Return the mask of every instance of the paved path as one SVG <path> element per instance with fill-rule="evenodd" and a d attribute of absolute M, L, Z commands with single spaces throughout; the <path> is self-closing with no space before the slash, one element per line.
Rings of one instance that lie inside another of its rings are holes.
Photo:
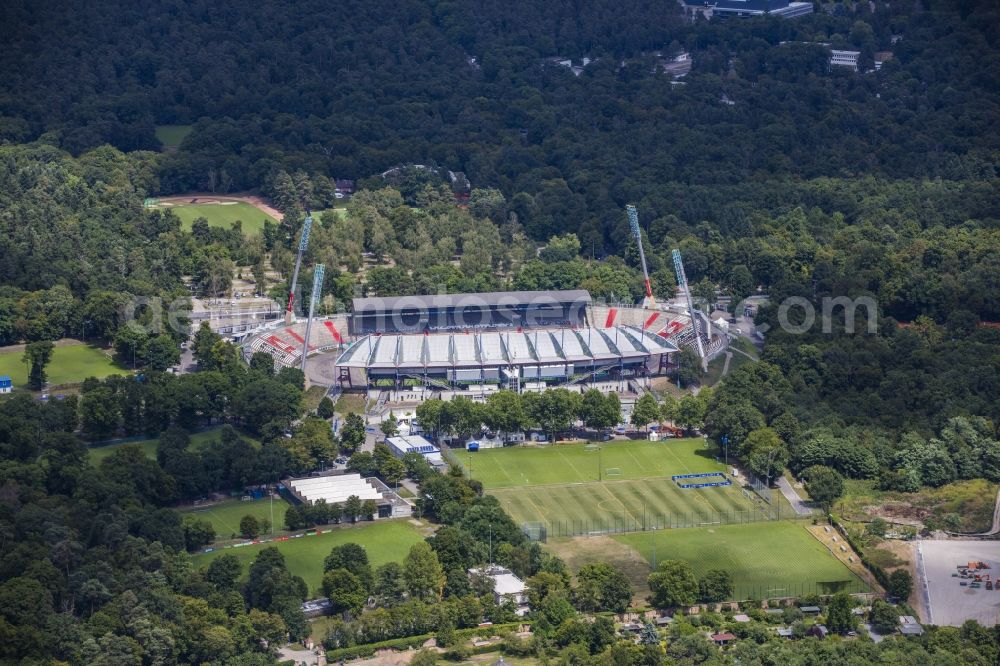
<path fill-rule="evenodd" d="M 782 476 L 777 479 L 777 485 L 781 492 L 798 515 L 804 516 L 813 514 L 812 510 L 796 491 L 785 477 Z"/>
<path fill-rule="evenodd" d="M 732 351 L 727 351 L 725 357 L 724 365 L 720 376 L 723 377 L 727 375 L 729 370 L 730 362 L 733 356 Z"/>

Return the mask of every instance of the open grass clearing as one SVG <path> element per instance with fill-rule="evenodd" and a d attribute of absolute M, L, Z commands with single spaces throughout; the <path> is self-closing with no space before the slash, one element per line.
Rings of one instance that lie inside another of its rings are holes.
<path fill-rule="evenodd" d="M 58 386 L 80 383 L 90 377 L 103 378 L 113 374 L 128 374 L 130 370 L 117 364 L 108 353 L 94 346 L 83 344 L 70 344 L 55 347 L 50 362 L 46 368 L 47 380 L 53 389 Z M 0 352 L 0 375 L 10 375 L 14 385 L 17 388 L 27 389 L 29 366 L 22 361 L 24 353 L 22 349 Z"/>
<path fill-rule="evenodd" d="M 193 507 L 184 511 L 211 522 L 216 532 L 216 540 L 226 540 L 239 538 L 239 523 L 244 516 L 250 515 L 259 520 L 264 519 L 270 522 L 275 532 L 279 532 L 283 529 L 285 512 L 290 503 L 283 498 L 276 498 L 272 501 L 268 498 L 244 501 L 238 498 L 216 503 L 206 506 Z"/>
<path fill-rule="evenodd" d="M 365 548 L 372 566 L 376 567 L 390 561 L 402 561 L 413 545 L 429 535 L 429 531 L 408 520 L 384 520 L 375 522 L 334 527 L 325 533 L 239 547 L 232 547 L 192 555 L 196 567 L 206 567 L 214 559 L 224 553 L 229 553 L 238 557 L 243 565 L 245 573 L 254 557 L 264 548 L 273 546 L 280 550 L 291 573 L 304 579 L 311 593 L 317 592 L 321 584 L 324 560 L 332 547 L 352 542 Z"/>
<path fill-rule="evenodd" d="M 159 438 L 143 438 L 89 447 L 88 455 L 92 464 L 96 466 L 118 449 L 127 446 L 138 446 L 149 459 L 156 459 L 156 450 Z M 218 439 L 222 425 L 217 427 L 209 428 L 190 435 L 192 448 L 199 448 L 214 440 Z M 259 447 L 259 441 L 243 432 L 238 431 L 241 437 L 255 447 Z"/>
<path fill-rule="evenodd" d="M 367 399 L 365 395 L 354 393 L 341 393 L 334 406 L 335 412 L 345 416 L 349 413 L 364 414 L 366 410 Z"/>
<path fill-rule="evenodd" d="M 599 536 L 589 537 L 578 537 L 551 539 L 544 546 L 546 550 L 561 558 L 575 575 L 583 565 L 603 562 L 613 565 L 627 576 L 633 588 L 633 606 L 643 606 L 648 604 L 647 599 L 650 593 L 647 579 L 651 569 L 648 561 L 634 548 L 627 544 L 618 541 L 608 536 Z"/>
<path fill-rule="evenodd" d="M 202 202 L 170 205 L 170 208 L 182 222 L 182 228 L 186 231 L 190 231 L 193 223 L 196 219 L 202 217 L 206 219 L 210 227 L 218 227 L 228 229 L 237 221 L 242 222 L 242 230 L 245 235 L 252 236 L 260 234 L 266 220 L 276 224 L 275 219 L 252 205 L 244 202 L 220 200 L 214 203 Z"/>
<path fill-rule="evenodd" d="M 163 145 L 165 150 L 176 149 L 181 144 L 183 140 L 194 128 L 190 125 L 157 125 L 155 128 L 155 134 L 157 138 Z"/>
<path fill-rule="evenodd" d="M 736 599 L 761 599 L 818 593 L 827 594 L 842 590 L 853 592 L 867 591 L 868 587 L 807 531 L 803 523 L 792 521 L 773 521 L 744 525 L 729 525 L 700 528 L 654 531 L 614 536 L 615 540 L 636 549 L 650 563 L 671 559 L 689 562 L 699 578 L 711 569 L 727 570 L 733 577 Z"/>

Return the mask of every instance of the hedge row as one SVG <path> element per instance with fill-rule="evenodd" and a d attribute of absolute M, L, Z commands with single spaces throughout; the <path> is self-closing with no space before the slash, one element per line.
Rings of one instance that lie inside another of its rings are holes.
<path fill-rule="evenodd" d="M 435 634 L 423 634 L 415 636 L 393 639 L 379 642 L 334 649 L 326 652 L 327 662 L 373 656 L 378 650 L 386 649 L 405 650 L 412 648 L 418 648 Z M 473 637 L 488 637 L 507 631 L 514 631 L 527 622 L 515 622 L 481 627 L 476 627 L 458 630 L 454 632 L 457 639 L 466 640 Z"/>
<path fill-rule="evenodd" d="M 843 537 L 853 549 L 859 555 L 861 564 L 870 571 L 878 583 L 884 588 L 888 588 L 889 577 L 888 573 L 879 565 L 872 562 L 865 554 L 862 545 L 855 540 L 839 519 L 830 513 L 829 520 L 831 524 Z"/>

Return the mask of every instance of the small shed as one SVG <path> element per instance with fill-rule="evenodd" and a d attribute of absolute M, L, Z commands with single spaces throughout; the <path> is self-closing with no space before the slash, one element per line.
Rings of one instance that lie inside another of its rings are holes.
<path fill-rule="evenodd" d="M 719 633 L 711 635 L 711 639 L 715 644 L 719 646 L 723 646 L 727 645 L 736 639 L 735 635 L 731 633 L 726 632 L 724 633 Z"/>
<path fill-rule="evenodd" d="M 821 639 L 825 638 L 829 632 L 825 625 L 819 624 L 810 627 L 805 633 L 809 636 L 814 636 Z"/>
<path fill-rule="evenodd" d="M 805 614 L 818 614 L 821 612 L 821 608 L 817 606 L 800 606 L 800 611 Z"/>
<path fill-rule="evenodd" d="M 0 394 L 6 394 L 12 392 L 13 388 L 12 378 L 8 375 L 0 375 Z"/>

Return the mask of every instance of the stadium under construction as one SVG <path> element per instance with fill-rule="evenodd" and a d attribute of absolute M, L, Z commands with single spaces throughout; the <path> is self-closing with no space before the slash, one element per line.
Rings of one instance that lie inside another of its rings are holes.
<path fill-rule="evenodd" d="M 655 303 L 641 242 L 639 246 L 645 293 L 642 307 L 595 304 L 586 290 L 500 292 L 364 298 L 353 299 L 351 313 L 315 318 L 323 276 L 323 266 L 316 265 L 306 321 L 296 323 L 292 309 L 299 262 L 308 241 L 308 217 L 300 243 L 285 322 L 267 323 L 244 338 L 242 348 L 246 359 L 258 352 L 269 353 L 279 365 L 300 366 L 311 383 L 346 391 L 388 392 L 390 399 L 424 398 L 433 393 L 483 395 L 496 390 L 537 391 L 560 386 L 642 392 L 653 377 L 669 375 L 676 366 L 679 349 L 689 346 L 704 363 L 727 346 L 728 336 L 693 305 L 679 251 L 674 250 L 673 257 L 681 298 L 672 306 Z M 637 211 L 631 204 L 626 210 L 634 237 L 641 240 Z"/>

